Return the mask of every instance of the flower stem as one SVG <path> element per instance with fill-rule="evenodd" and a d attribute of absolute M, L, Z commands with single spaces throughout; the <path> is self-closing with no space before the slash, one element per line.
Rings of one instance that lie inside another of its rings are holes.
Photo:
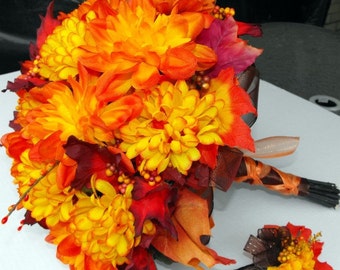
<path fill-rule="evenodd" d="M 50 169 L 49 169 L 42 175 L 37 179 L 34 182 L 20 197 L 18 201 L 13 205 L 10 208 L 7 215 L 6 216 L 2 218 L 1 223 L 4 224 L 8 221 L 8 219 L 18 206 L 28 195 L 31 190 L 46 176 L 57 166 L 59 162 L 55 162 L 57 163 L 54 163 Z"/>

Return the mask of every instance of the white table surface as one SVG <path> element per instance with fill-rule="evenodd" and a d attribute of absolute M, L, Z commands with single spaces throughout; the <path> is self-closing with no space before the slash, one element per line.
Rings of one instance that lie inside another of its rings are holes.
<path fill-rule="evenodd" d="M 284 225 L 288 222 L 298 225 L 304 225 L 311 228 L 315 233 L 321 231 L 323 236 L 321 240 L 325 242 L 321 259 L 332 265 L 335 270 L 340 269 L 340 210 L 323 207 L 305 200 L 291 197 L 280 196 L 262 189 L 253 188 L 245 184 L 234 184 L 226 194 L 217 190 L 215 200 L 215 209 L 213 214 L 216 224 L 210 244 L 221 255 L 238 260 L 237 264 L 230 266 L 217 265 L 212 269 L 233 269 L 250 263 L 252 259 L 243 252 L 243 248 L 250 234 L 256 234 L 257 229 L 266 224 L 273 224 Z M 254 139 L 260 139 L 268 136 L 283 135 L 300 137 L 300 143 L 296 152 L 292 156 L 265 161 L 285 171 L 309 178 L 336 183 L 340 187 L 340 117 L 307 101 L 264 81 L 260 81 L 259 117 L 252 129 Z M 17 228 L 24 213 L 20 211 L 13 214 L 5 225 L 0 225 L 0 247 L 1 269 L 8 270 L 34 270 L 41 269 L 65 270 L 69 267 L 62 264 L 55 257 L 56 247 L 43 241 L 47 232 L 38 226 L 26 226 L 18 233 Z M 11 161 L 5 154 L 4 148 L 0 148 L 0 158 L 1 162 L 0 171 L 1 186 L 0 191 L 0 217 L 5 216 L 7 212 L 7 207 L 17 201 L 16 187 L 11 183 L 12 179 L 9 173 Z M 16 96 L 12 92 L 0 93 L 0 135 L 9 132 L 8 122 L 12 117 L 12 113 L 16 103 Z M 0 76 L 0 90 L 4 89 L 8 80 L 13 80 L 18 73 L 11 73 Z M 179 265 L 165 266 L 158 263 L 158 269 L 190 269 Z"/>

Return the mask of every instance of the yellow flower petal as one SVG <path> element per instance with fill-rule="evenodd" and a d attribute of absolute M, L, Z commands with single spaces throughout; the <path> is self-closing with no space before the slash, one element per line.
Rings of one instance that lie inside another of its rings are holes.
<path fill-rule="evenodd" d="M 196 161 L 200 159 L 201 155 L 199 151 L 197 150 L 199 149 L 194 148 L 190 148 L 186 153 L 188 157 L 191 161 Z"/>
<path fill-rule="evenodd" d="M 182 147 L 180 142 L 178 141 L 173 140 L 172 142 L 171 140 L 170 147 L 171 151 L 176 154 L 178 154 L 182 152 Z"/>
<path fill-rule="evenodd" d="M 152 150 L 158 148 L 162 140 L 162 138 L 161 134 L 160 134 L 153 136 L 150 141 L 149 144 L 149 149 Z"/>
<path fill-rule="evenodd" d="M 96 221 L 100 220 L 102 217 L 105 210 L 103 208 L 99 207 L 94 207 L 96 208 L 92 208 L 88 213 L 88 216 L 91 220 Z"/>
<path fill-rule="evenodd" d="M 116 195 L 116 192 L 113 186 L 108 182 L 104 180 L 97 179 L 95 182 L 95 186 L 96 190 L 97 190 L 102 193 L 108 195 L 110 197 L 112 197 Z"/>

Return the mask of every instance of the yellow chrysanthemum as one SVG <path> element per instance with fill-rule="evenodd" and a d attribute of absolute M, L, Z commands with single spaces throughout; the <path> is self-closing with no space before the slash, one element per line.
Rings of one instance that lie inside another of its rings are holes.
<path fill-rule="evenodd" d="M 65 262 L 73 265 L 78 269 L 84 269 L 80 266 L 76 267 L 83 262 L 85 256 L 90 257 L 93 262 L 108 263 L 115 269 L 116 265 L 121 265 L 128 262 L 127 256 L 136 244 L 134 221 L 134 216 L 129 210 L 132 200 L 132 185 L 128 185 L 125 194 L 116 193 L 114 187 L 109 183 L 103 180 L 93 178 L 92 183 L 95 190 L 94 194 L 90 197 L 84 194 L 77 194 L 78 199 L 75 204 L 75 208 L 70 214 L 70 218 L 68 222 L 64 224 L 60 224 L 53 228 L 51 228 L 50 237 L 55 244 L 58 244 L 58 257 Z M 79 251 L 70 253 L 71 249 Z"/>
<path fill-rule="evenodd" d="M 20 195 L 30 189 L 30 190 L 26 198 L 21 202 L 22 206 L 31 212 L 31 216 L 38 221 L 45 219 L 48 226 L 53 226 L 61 221 L 66 221 L 72 208 L 72 199 L 74 192 L 69 190 L 69 188 L 62 190 L 59 189 L 56 183 L 56 176 L 57 168 L 51 166 L 53 165 L 39 162 L 33 162 L 29 157 L 29 150 L 27 149 L 21 154 L 21 163 L 19 163 L 14 167 L 16 173 L 12 172 L 15 177 L 15 181 L 19 186 L 19 191 Z M 37 180 L 38 182 L 32 189 L 31 187 Z"/>
<path fill-rule="evenodd" d="M 35 162 L 33 163 L 29 157 L 29 149 L 27 149 L 22 152 L 20 156 L 20 160 L 15 162 L 15 163 L 12 167 L 12 174 L 16 176 L 14 183 L 19 185 L 22 186 L 28 186 L 32 185 L 35 181 L 35 180 L 40 178 L 47 171 L 48 171 L 51 164 L 41 163 Z"/>
<path fill-rule="evenodd" d="M 193 162 L 199 160 L 201 156 L 198 145 L 225 145 L 249 149 L 253 149 L 253 140 L 250 134 L 250 129 L 241 117 L 246 112 L 255 112 L 250 100 L 245 91 L 238 86 L 231 68 L 220 73 L 218 77 L 211 80 L 209 90 L 201 97 L 202 93 L 194 89 L 190 89 L 185 81 L 179 81 L 174 85 L 169 82 L 164 82 L 159 86 L 144 94 L 144 109 L 141 115 L 121 128 L 118 136 L 122 139 L 121 148 L 129 158 L 140 156 L 143 160 L 139 170 L 155 170 L 159 173 L 163 171 L 169 166 L 177 168 L 179 172 L 186 174 Z M 215 166 L 216 158 L 212 160 L 207 160 L 206 163 L 211 167 Z"/>
<path fill-rule="evenodd" d="M 82 21 L 75 17 L 65 18 L 60 26 L 56 27 L 51 35 L 49 35 L 40 50 L 40 56 L 35 63 L 36 64 L 39 75 L 51 81 L 66 80 L 69 76 L 73 77 L 78 74 L 77 64 L 79 58 L 84 52 L 81 48 L 81 46 L 86 44 L 86 25 L 84 21 Z"/>
<path fill-rule="evenodd" d="M 217 100 L 215 94 L 208 94 L 201 98 L 198 90 L 190 90 L 185 81 L 179 81 L 174 85 L 168 82 L 164 82 L 157 88 L 143 98 L 145 101 L 145 108 L 140 117 L 139 117 L 120 129 L 120 137 L 123 141 L 120 146 L 130 159 L 139 155 L 144 159 L 142 169 L 151 171 L 156 170 L 160 172 L 166 169 L 167 166 L 172 166 L 178 169 L 181 173 L 186 174 L 187 170 L 191 167 L 192 162 L 199 160 L 201 156 L 197 146 L 200 144 L 208 145 L 213 144 L 221 145 L 223 142 L 219 135 L 219 126 L 215 119 L 218 114 L 218 108 L 223 107 L 222 100 Z"/>
<path fill-rule="evenodd" d="M 79 6 L 79 7 L 68 14 L 65 14 L 65 16 L 70 17 L 76 17 L 80 19 L 82 19 L 84 16 L 86 19 L 86 15 L 90 13 L 92 13 L 91 10 L 92 7 L 95 2 L 96 4 L 96 0 L 85 0 L 87 1 L 83 1 Z"/>

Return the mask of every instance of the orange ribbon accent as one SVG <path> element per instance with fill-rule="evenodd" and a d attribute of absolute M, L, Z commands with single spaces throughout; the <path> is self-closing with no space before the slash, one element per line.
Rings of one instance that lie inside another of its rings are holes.
<path fill-rule="evenodd" d="M 260 185 L 264 186 L 269 189 L 279 192 L 285 195 L 299 195 L 299 185 L 301 181 L 300 177 L 290 174 L 281 171 L 276 168 L 253 159 L 248 157 L 244 157 L 244 162 L 246 166 L 247 174 L 243 176 L 236 177 L 235 182 L 247 182 L 253 185 Z"/>

